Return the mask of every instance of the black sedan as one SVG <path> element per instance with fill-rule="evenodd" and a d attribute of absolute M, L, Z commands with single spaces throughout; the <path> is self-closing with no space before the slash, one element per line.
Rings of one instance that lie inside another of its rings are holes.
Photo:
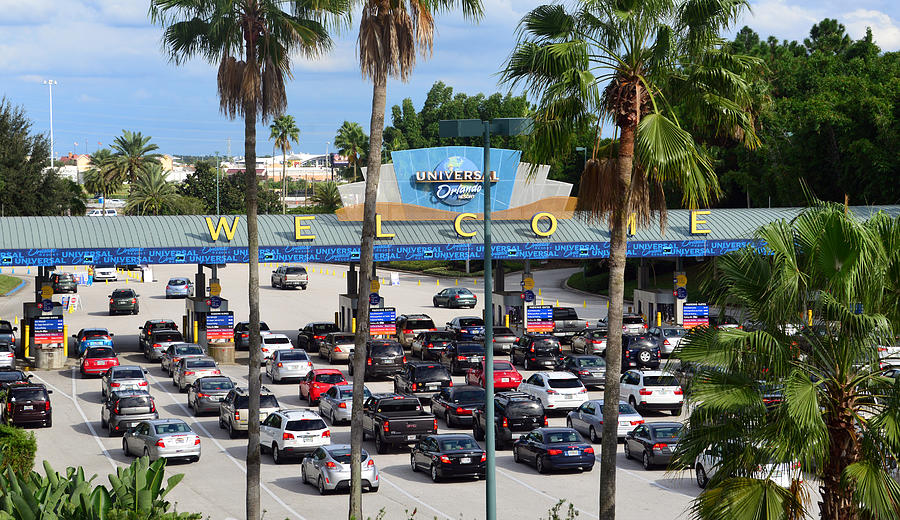
<path fill-rule="evenodd" d="M 410 457 L 410 466 L 413 471 L 425 470 L 429 472 L 431 479 L 435 482 L 445 478 L 467 477 L 484 478 L 486 471 L 486 453 L 470 434 L 439 434 L 424 437 L 411 448 Z"/>
<path fill-rule="evenodd" d="M 457 341 L 450 344 L 441 354 L 441 363 L 448 366 L 452 375 L 459 375 L 463 374 L 470 368 L 477 368 L 485 358 L 485 349 L 482 343 L 462 341 Z"/>
<path fill-rule="evenodd" d="M 595 355 L 580 355 L 574 354 L 566 356 L 562 363 L 561 370 L 570 372 L 578 377 L 584 386 L 605 386 L 606 364 L 603 358 Z"/>
<path fill-rule="evenodd" d="M 545 473 L 552 469 L 578 469 L 590 471 L 593 467 L 595 461 L 594 450 L 591 445 L 583 442 L 577 431 L 571 428 L 556 428 L 545 427 L 535 429 L 526 435 L 522 435 L 514 444 L 513 449 L 514 461 L 518 463 L 533 463 L 539 473 Z"/>
<path fill-rule="evenodd" d="M 439 393 L 433 395 L 431 401 L 431 412 L 437 417 L 442 417 L 449 428 L 459 425 L 471 425 L 473 421 L 473 410 L 484 406 L 486 397 L 485 391 L 482 387 L 470 385 L 443 388 Z"/>
<path fill-rule="evenodd" d="M 641 425 L 626 435 L 624 442 L 624 452 L 626 458 L 639 457 L 644 468 L 648 470 L 657 465 L 668 465 L 676 448 L 682 433 L 683 425 L 677 422 L 657 422 Z"/>

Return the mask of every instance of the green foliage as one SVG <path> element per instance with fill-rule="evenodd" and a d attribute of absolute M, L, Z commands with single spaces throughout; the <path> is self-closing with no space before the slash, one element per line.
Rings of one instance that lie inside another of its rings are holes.
<path fill-rule="evenodd" d="M 215 164 L 205 161 L 195 163 L 195 170 L 176 188 L 182 200 L 175 200 L 173 208 L 179 212 L 174 214 L 214 214 L 216 210 L 216 173 Z M 246 213 L 246 189 L 244 175 L 226 175 L 220 169 L 219 188 L 219 205 L 221 214 L 237 214 Z M 258 213 L 263 214 L 272 214 L 281 213 L 280 184 L 272 181 L 260 181 Z M 299 186 L 298 181 L 289 183 L 289 193 L 293 187 Z"/>
<path fill-rule="evenodd" d="M 34 434 L 17 427 L 0 424 L 0 472 L 9 469 L 20 475 L 30 472 L 33 466 L 37 445 Z"/>
<path fill-rule="evenodd" d="M 323 182 L 314 185 L 314 193 L 309 200 L 319 207 L 325 212 L 332 213 L 343 206 L 337 184 L 333 182 Z"/>
<path fill-rule="evenodd" d="M 159 165 L 159 154 L 151 153 L 159 149 L 158 145 L 150 143 L 151 136 L 142 136 L 141 132 L 133 132 L 123 129 L 123 134 L 115 138 L 111 147 L 113 153 L 107 162 L 102 165 L 102 170 L 108 178 L 109 182 L 113 183 L 136 182 L 142 175 L 151 173 L 153 167 Z"/>
<path fill-rule="evenodd" d="M 136 215 L 156 215 L 177 214 L 182 207 L 179 195 L 174 184 L 168 181 L 165 174 L 157 163 L 139 174 L 136 180 L 131 184 L 126 206 L 126 213 Z"/>
<path fill-rule="evenodd" d="M 183 196 L 199 200 L 203 203 L 204 207 L 203 213 L 214 214 L 216 207 L 216 166 L 214 161 L 208 161 L 205 160 L 194 163 L 194 169 L 177 188 L 179 194 Z M 220 182 L 223 174 L 220 170 Z"/>
<path fill-rule="evenodd" d="M 355 181 L 360 175 L 360 165 L 366 163 L 369 148 L 368 139 L 364 132 L 363 128 L 359 124 L 354 122 L 344 121 L 334 138 L 334 142 L 339 154 L 347 157 L 349 162 L 348 171 L 345 175 L 350 180 Z"/>

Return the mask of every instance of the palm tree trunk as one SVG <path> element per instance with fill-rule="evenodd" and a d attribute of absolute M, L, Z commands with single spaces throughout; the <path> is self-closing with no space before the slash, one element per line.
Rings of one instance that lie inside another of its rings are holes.
<path fill-rule="evenodd" d="M 625 198 L 629 192 L 633 162 L 635 135 L 635 127 L 622 128 L 618 155 L 617 172 L 623 193 L 623 200 L 619 208 L 613 213 L 610 224 L 610 235 L 608 337 L 606 353 L 607 365 L 604 393 L 603 421 L 600 468 L 599 520 L 615 520 L 616 472 L 618 406 L 620 395 L 619 379 L 621 374 L 623 313 L 624 297 L 624 276 L 627 249 L 626 236 L 627 211 L 628 205 Z"/>
<path fill-rule="evenodd" d="M 845 482 L 842 478 L 844 470 L 851 464 L 860 461 L 860 442 L 854 426 L 853 406 L 850 397 L 843 392 L 839 392 L 843 398 L 838 401 L 840 408 L 837 416 L 826 417 L 826 423 L 829 433 L 829 456 L 823 470 L 820 488 L 822 499 L 820 503 L 821 520 L 856 520 L 860 518 L 859 511 L 854 498 L 854 489 Z"/>
<path fill-rule="evenodd" d="M 380 175 L 381 155 L 370 153 L 368 160 L 361 245 L 357 311 L 357 328 L 355 338 L 355 354 L 352 360 L 354 371 L 353 402 L 351 421 L 351 486 L 349 516 L 350 520 L 362 520 L 361 454 L 362 446 L 362 426 L 364 390 L 364 376 L 366 363 L 365 344 L 369 334 L 369 305 L 368 296 L 374 256 L 375 219 L 377 190 Z M 386 77 L 373 81 L 373 94 L 370 130 L 370 143 L 373 149 L 380 149 L 382 143 L 386 100 Z"/>
<path fill-rule="evenodd" d="M 286 214 L 286 190 L 287 186 L 286 175 L 286 150 L 283 146 L 282 150 L 283 152 L 283 158 L 282 165 L 283 163 L 282 186 L 282 194 L 283 210 L 283 214 Z"/>

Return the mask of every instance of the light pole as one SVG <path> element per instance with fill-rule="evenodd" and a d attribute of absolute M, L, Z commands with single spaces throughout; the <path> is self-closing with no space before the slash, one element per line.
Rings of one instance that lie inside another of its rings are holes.
<path fill-rule="evenodd" d="M 50 143 L 51 147 L 50 154 L 50 167 L 52 168 L 54 165 L 54 141 L 53 126 L 52 103 L 52 86 L 57 85 L 57 81 L 53 80 L 45 80 L 42 82 L 44 85 L 48 85 L 49 93 L 50 119 Z"/>
<path fill-rule="evenodd" d="M 217 158 L 216 165 L 216 216 L 220 215 L 219 190 L 219 168 L 220 166 L 219 153 L 220 152 L 216 151 L 216 160 Z"/>
<path fill-rule="evenodd" d="M 330 148 L 330 141 L 326 141 L 326 153 L 324 159 L 324 168 L 327 173 L 328 165 L 328 160 Z M 332 176 L 332 182 L 333 180 L 333 174 Z"/>
<path fill-rule="evenodd" d="M 528 118 L 501 118 L 487 121 L 474 119 L 458 120 L 439 120 L 439 137 L 443 138 L 483 136 L 483 165 L 482 169 L 484 204 L 484 298 L 485 310 L 484 314 L 485 330 L 484 339 L 486 372 L 484 378 L 486 393 L 485 412 L 486 484 L 486 520 L 496 520 L 496 459 L 494 398 L 493 335 L 493 310 L 492 295 L 493 291 L 491 237 L 491 188 L 492 176 L 490 168 L 490 134 L 508 136 L 530 134 L 532 123 Z"/>

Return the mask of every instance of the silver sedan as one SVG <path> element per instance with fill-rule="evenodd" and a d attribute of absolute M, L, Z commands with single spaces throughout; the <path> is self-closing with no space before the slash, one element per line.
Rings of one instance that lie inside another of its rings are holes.
<path fill-rule="evenodd" d="M 329 492 L 339 490 L 349 490 L 351 469 L 350 462 L 350 445 L 329 445 L 318 448 L 303 459 L 301 467 L 301 478 L 303 483 L 315 485 L 323 495 Z M 363 489 L 367 488 L 373 492 L 377 492 L 380 484 L 379 473 L 374 461 L 365 450 L 362 450 L 361 459 L 362 472 L 361 476 Z"/>
<path fill-rule="evenodd" d="M 123 436 L 122 447 L 126 456 L 147 456 L 150 460 L 179 458 L 188 459 L 195 462 L 200 460 L 201 452 L 200 437 L 183 421 L 179 419 L 155 419 L 141 422 L 126 431 Z"/>
<path fill-rule="evenodd" d="M 287 349 L 274 351 L 272 356 L 266 360 L 266 373 L 273 382 L 280 382 L 286 379 L 301 379 L 306 376 L 309 371 L 313 369 L 312 363 L 306 351 L 302 349 Z"/>
<path fill-rule="evenodd" d="M 603 399 L 599 400 L 590 400 L 585 402 L 576 409 L 568 413 L 566 423 L 569 428 L 573 428 L 580 433 L 587 436 L 592 443 L 597 443 L 601 442 L 603 423 Z M 617 429 L 617 438 L 622 439 L 637 426 L 645 422 L 643 417 L 627 402 L 619 401 L 619 415 Z"/>
<path fill-rule="evenodd" d="M 333 426 L 342 422 L 349 422 L 351 419 L 353 385 L 335 385 L 319 396 L 319 415 L 322 417 L 327 417 Z M 372 395 L 368 388 L 364 388 L 364 395 L 366 399 Z"/>

